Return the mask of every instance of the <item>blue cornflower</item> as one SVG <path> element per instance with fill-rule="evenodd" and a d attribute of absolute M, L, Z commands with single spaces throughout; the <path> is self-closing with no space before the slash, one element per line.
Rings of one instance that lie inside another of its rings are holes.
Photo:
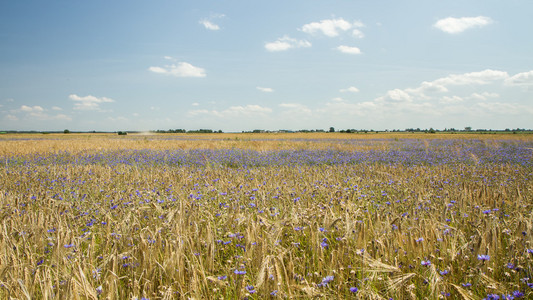
<path fill-rule="evenodd" d="M 250 294 L 254 294 L 256 292 L 254 288 L 255 287 L 251 285 L 247 285 L 246 288 L 246 289 Z"/>
<path fill-rule="evenodd" d="M 349 288 L 350 292 L 354 293 L 358 292 L 358 288 L 356 287 L 351 287 Z"/>
<path fill-rule="evenodd" d="M 431 264 L 430 260 L 424 260 L 426 261 L 422 260 L 421 265 L 426 266 L 430 266 Z"/>
<path fill-rule="evenodd" d="M 320 286 L 318 287 L 325 286 L 330 282 L 334 280 L 334 276 L 330 275 L 328 276 L 327 276 L 323 278 L 321 283 L 317 285 Z"/>
<path fill-rule="evenodd" d="M 327 239 L 328 238 L 324 238 L 320 244 L 321 246 L 322 247 L 327 249 L 328 248 Z"/>
<path fill-rule="evenodd" d="M 490 256 L 488 255 L 483 255 L 481 254 L 477 256 L 478 260 L 485 261 L 486 261 L 490 260 Z"/>
<path fill-rule="evenodd" d="M 220 280 L 224 280 L 228 277 L 225 275 L 221 275 L 223 276 L 218 276 L 218 279 Z"/>
<path fill-rule="evenodd" d="M 234 274 L 238 275 L 242 275 L 246 274 L 246 271 L 244 270 L 241 271 L 236 269 L 235 271 L 234 269 Z"/>
<path fill-rule="evenodd" d="M 515 291 L 513 291 L 513 296 L 516 297 L 520 297 L 524 296 L 524 293 L 521 292 L 517 290 Z"/>

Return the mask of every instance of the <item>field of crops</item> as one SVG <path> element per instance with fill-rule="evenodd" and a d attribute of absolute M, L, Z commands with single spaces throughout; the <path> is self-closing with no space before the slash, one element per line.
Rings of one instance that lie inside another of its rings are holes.
<path fill-rule="evenodd" d="M 403 299 L 533 299 L 533 135 L 356 134 L 304 134 L 127 135 L 3 135 L 0 139 L 0 298 L 54 299 L 235 299 L 320 298 Z"/>

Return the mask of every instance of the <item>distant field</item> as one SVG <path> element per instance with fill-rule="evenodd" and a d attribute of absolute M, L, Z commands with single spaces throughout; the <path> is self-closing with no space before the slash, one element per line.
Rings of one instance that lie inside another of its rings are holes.
<path fill-rule="evenodd" d="M 214 299 L 304 298 L 419 299 L 424 298 L 477 299 L 498 297 L 533 298 L 533 135 L 511 134 L 306 133 L 270 134 L 166 134 L 120 136 L 109 134 L 43 134 L 0 135 L 0 298 L 171 299 L 177 298 Z"/>

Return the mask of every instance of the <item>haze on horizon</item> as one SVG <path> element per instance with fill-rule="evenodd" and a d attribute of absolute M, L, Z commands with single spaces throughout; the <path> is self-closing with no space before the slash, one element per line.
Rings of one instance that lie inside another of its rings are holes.
<path fill-rule="evenodd" d="M 47 130 L 100 131 L 210 128 L 227 132 L 260 129 L 348 129 L 463 128 L 467 126 L 486 129 L 533 128 L 533 41 L 531 37 L 533 2 L 525 0 L 497 1 L 301 1 L 124 1 L 13 1 L 0 2 L 0 130 Z"/>

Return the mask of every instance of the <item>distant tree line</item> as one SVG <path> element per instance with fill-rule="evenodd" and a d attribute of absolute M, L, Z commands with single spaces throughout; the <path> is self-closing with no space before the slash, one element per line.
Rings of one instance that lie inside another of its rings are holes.
<path fill-rule="evenodd" d="M 255 129 L 251 131 L 242 131 L 242 133 L 293 133 L 297 132 L 302 133 L 322 133 L 326 132 L 351 133 L 368 133 L 391 132 L 424 133 L 435 133 L 439 132 L 450 133 L 484 133 L 488 134 L 495 133 L 511 133 L 515 134 L 520 133 L 533 133 L 533 129 L 516 128 L 512 129 L 508 128 L 504 129 L 482 129 L 484 128 L 473 129 L 469 125 L 463 129 L 450 128 L 446 128 L 442 130 L 432 128 L 426 129 L 417 128 L 395 129 L 376 130 L 370 129 L 345 129 L 337 130 L 333 127 L 330 127 L 329 130 L 319 129 L 308 129 L 292 130 L 282 129 L 273 131 L 269 130 Z M 59 133 L 69 134 L 72 133 L 113 133 L 113 131 L 72 131 L 68 129 L 64 129 L 63 131 L 42 131 L 30 130 L 26 131 L 10 130 L 6 130 L 2 131 L 0 128 L 0 134 L 21 134 L 25 133 L 32 134 L 38 133 L 42 134 Z M 149 132 L 156 133 L 223 133 L 223 130 L 202 129 L 196 130 L 174 129 L 169 129 L 167 130 L 153 130 Z M 115 131 L 114 133 L 121 135 L 126 135 L 129 133 L 136 133 L 139 131 Z"/>
<path fill-rule="evenodd" d="M 160 133 L 223 133 L 223 131 L 221 130 L 215 131 L 211 129 L 205 129 L 193 130 L 177 129 L 171 129 L 167 130 L 156 130 L 151 132 Z"/>

